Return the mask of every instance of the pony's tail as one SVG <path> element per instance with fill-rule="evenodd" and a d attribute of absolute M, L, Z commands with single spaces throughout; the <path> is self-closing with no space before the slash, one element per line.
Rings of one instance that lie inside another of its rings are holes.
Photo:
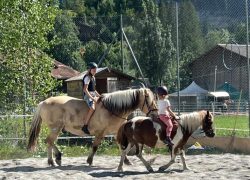
<path fill-rule="evenodd" d="M 38 106 L 35 114 L 34 114 L 30 129 L 29 133 L 29 137 L 27 149 L 29 151 L 34 151 L 37 144 L 38 138 L 40 131 L 42 120 L 41 115 L 40 117 L 40 112 L 42 104 L 42 102 L 40 102 Z"/>
<path fill-rule="evenodd" d="M 127 122 L 123 123 L 120 127 L 118 131 L 117 136 L 116 138 L 117 142 L 122 150 L 126 149 L 128 145 L 128 140 L 124 131 L 126 123 Z"/>

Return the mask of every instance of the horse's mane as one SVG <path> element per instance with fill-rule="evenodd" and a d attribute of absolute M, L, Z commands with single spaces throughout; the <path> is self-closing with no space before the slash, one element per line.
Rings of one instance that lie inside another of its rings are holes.
<path fill-rule="evenodd" d="M 184 114 L 180 116 L 181 122 L 180 122 L 183 128 L 187 130 L 191 133 L 194 132 L 197 128 L 201 126 L 202 122 L 202 121 L 205 117 L 206 113 L 206 111 L 199 111 L 191 113 L 187 114 Z"/>
<path fill-rule="evenodd" d="M 101 100 L 105 108 L 111 112 L 118 115 L 119 114 L 123 114 L 131 110 L 135 110 L 138 107 L 140 94 L 140 89 L 131 89 L 127 90 L 119 91 L 116 92 L 103 94 L 103 96 Z"/>

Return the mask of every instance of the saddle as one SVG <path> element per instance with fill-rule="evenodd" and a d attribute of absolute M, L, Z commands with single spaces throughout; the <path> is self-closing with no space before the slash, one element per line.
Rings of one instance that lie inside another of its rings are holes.
<path fill-rule="evenodd" d="M 166 135 L 165 130 L 167 127 L 167 125 L 163 122 L 162 122 L 158 116 L 156 118 L 152 118 L 154 122 L 155 122 L 161 125 L 162 131 L 163 131 L 160 136 L 160 139 L 165 139 Z M 171 117 L 172 125 L 173 123 L 173 128 L 171 134 L 171 139 L 173 139 L 177 132 L 178 127 L 178 123 L 176 119 L 173 117 Z"/>

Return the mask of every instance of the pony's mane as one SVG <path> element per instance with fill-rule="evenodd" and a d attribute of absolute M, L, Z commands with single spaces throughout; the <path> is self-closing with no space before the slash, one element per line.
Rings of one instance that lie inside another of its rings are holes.
<path fill-rule="evenodd" d="M 138 107 L 139 103 L 140 93 L 140 89 L 131 89 L 127 90 L 124 90 L 111 93 L 109 93 L 103 94 L 103 96 L 101 100 L 105 108 L 111 112 L 118 115 L 119 114 L 123 114 L 129 111 L 134 110 Z"/>
<path fill-rule="evenodd" d="M 181 124 L 184 129 L 188 130 L 188 132 L 192 133 L 199 127 L 202 125 L 202 122 L 205 117 L 206 113 L 206 111 L 199 111 L 197 112 L 190 113 L 188 114 L 184 114 L 180 116 L 181 120 Z"/>

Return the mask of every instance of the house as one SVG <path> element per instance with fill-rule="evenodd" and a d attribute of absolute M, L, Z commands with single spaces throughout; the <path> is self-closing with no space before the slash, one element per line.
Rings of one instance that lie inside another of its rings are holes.
<path fill-rule="evenodd" d="M 230 44 L 219 44 L 196 59 L 190 64 L 190 66 L 192 73 L 192 78 L 197 84 L 203 88 L 209 90 L 207 91 L 212 91 L 220 89 L 227 82 L 233 89 L 238 91 L 239 93 L 242 89 L 243 97 L 247 98 L 248 87 L 247 68 L 247 60 L 246 45 Z M 248 50 L 250 54 L 250 49 L 248 46 Z M 233 92 L 228 91 L 229 94 Z M 232 97 L 239 98 L 239 97 L 232 96 Z"/>
<path fill-rule="evenodd" d="M 80 74 L 81 73 L 64 64 L 58 61 L 54 60 L 54 67 L 51 72 L 52 75 L 55 79 L 63 81 L 62 82 L 62 87 L 58 87 L 57 90 L 58 91 L 65 93 L 67 92 L 67 85 L 65 81 L 66 80 L 72 77 L 76 76 Z"/>
<path fill-rule="evenodd" d="M 126 89 L 131 86 L 131 81 L 136 79 L 135 78 L 131 76 L 114 69 L 106 67 L 102 67 L 97 69 L 97 72 L 95 76 L 96 80 L 96 88 L 99 93 L 108 93 L 113 92 L 118 90 L 122 90 Z M 67 84 L 67 91 L 68 95 L 74 97 L 78 98 L 82 98 L 83 96 L 83 82 L 82 82 L 84 75 L 88 72 L 86 71 L 74 77 L 70 78 L 66 80 Z"/>

